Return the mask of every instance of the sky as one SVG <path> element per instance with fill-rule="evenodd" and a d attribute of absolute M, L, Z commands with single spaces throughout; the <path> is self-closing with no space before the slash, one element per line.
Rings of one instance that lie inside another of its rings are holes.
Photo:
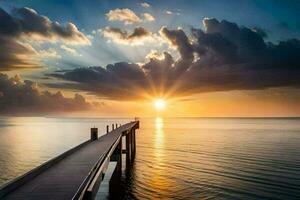
<path fill-rule="evenodd" d="M 210 1 L 206 0 L 187 0 L 119 1 L 89 0 L 85 1 L 73 0 L 54 0 L 50 1 L 28 0 L 0 0 L 0 115 L 28 115 L 47 116 L 51 115 L 118 117 L 149 117 L 158 115 L 176 117 L 259 117 L 300 116 L 300 110 L 300 1 L 258 0 L 243 0 L 239 1 L 223 0 Z M 165 101 L 165 109 L 155 109 L 155 102 L 158 98 Z"/>

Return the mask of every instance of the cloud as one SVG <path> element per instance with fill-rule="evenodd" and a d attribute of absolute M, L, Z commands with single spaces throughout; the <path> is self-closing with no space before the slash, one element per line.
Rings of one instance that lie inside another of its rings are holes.
<path fill-rule="evenodd" d="M 19 76 L 17 76 L 10 78 L 6 75 L 0 72 L 0 114 L 17 115 L 22 115 L 26 114 L 30 115 L 35 114 L 54 114 L 66 112 L 82 111 L 82 110 L 95 108 L 91 103 L 87 102 L 83 96 L 79 94 L 75 94 L 73 98 L 65 98 L 61 92 L 53 93 L 46 91 L 41 91 L 38 85 L 31 81 L 27 80 L 23 81 Z"/>
<path fill-rule="evenodd" d="M 83 56 L 76 51 L 76 50 L 65 45 L 61 45 L 60 48 L 64 50 L 70 54 L 74 56 Z"/>
<path fill-rule="evenodd" d="M 142 45 L 146 42 L 150 42 L 150 43 L 155 41 L 158 40 L 158 36 L 148 31 L 142 27 L 138 27 L 134 29 L 132 33 L 129 33 L 125 30 L 123 30 L 119 28 L 106 27 L 103 29 L 99 30 L 103 37 L 107 38 L 114 42 L 121 44 L 128 45 L 136 46 L 138 45 Z"/>
<path fill-rule="evenodd" d="M 127 8 L 121 9 L 118 8 L 114 10 L 111 10 L 107 13 L 106 14 L 108 21 L 117 21 L 124 22 L 125 24 L 125 25 L 137 23 L 144 22 L 151 22 L 155 21 L 155 17 L 149 13 L 144 13 L 139 16 L 133 11 L 132 10 Z"/>
<path fill-rule="evenodd" d="M 268 34 L 267 36 L 267 31 L 258 27 L 254 27 L 256 28 L 252 28 L 252 31 L 256 32 L 258 34 L 263 38 L 267 38 Z"/>
<path fill-rule="evenodd" d="M 155 17 L 148 13 L 144 13 L 143 16 L 145 21 L 149 21 L 150 22 L 155 21 Z"/>
<path fill-rule="evenodd" d="M 165 58 L 163 53 L 159 52 L 156 50 L 151 50 L 150 53 L 147 54 L 145 58 L 149 60 L 154 59 L 159 60 L 163 60 Z"/>
<path fill-rule="evenodd" d="M 179 16 L 180 15 L 180 11 L 179 13 L 180 9 L 177 9 L 178 12 L 174 12 L 169 10 L 167 10 L 164 12 L 168 15 L 175 15 Z"/>
<path fill-rule="evenodd" d="M 38 53 L 39 57 L 46 58 L 56 59 L 60 59 L 61 57 L 54 49 L 50 48 L 46 50 L 40 50 Z"/>
<path fill-rule="evenodd" d="M 41 64 L 37 63 L 36 60 L 37 53 L 30 45 L 17 40 L 10 37 L 2 36 L 0 35 L 0 67 L 0 71 L 6 71 L 15 69 L 30 68 L 36 68 L 41 67 Z"/>
<path fill-rule="evenodd" d="M 118 8 L 114 10 L 110 10 L 106 15 L 107 19 L 110 21 L 121 21 L 125 23 L 126 24 L 130 24 L 137 23 L 142 21 L 133 11 L 127 8 L 121 9 Z"/>
<path fill-rule="evenodd" d="M 168 11 L 167 9 L 166 14 L 171 15 L 173 14 L 173 12 L 169 10 Z"/>
<path fill-rule="evenodd" d="M 141 3 L 141 6 L 145 8 L 147 8 L 151 7 L 151 5 L 145 2 Z"/>
<path fill-rule="evenodd" d="M 25 7 L 23 8 L 14 9 L 11 14 L 0 8 L 0 49 L 1 54 L 0 65 L 0 71 L 17 69 L 22 68 L 30 68 L 41 67 L 42 65 L 38 57 L 46 54 L 46 50 L 42 50 L 40 53 L 33 48 L 28 41 L 43 42 L 61 42 L 76 45 L 89 45 L 90 41 L 82 32 L 81 33 L 73 23 L 67 23 L 64 27 L 57 22 L 54 22 L 45 16 L 38 14 L 35 10 Z M 52 51 L 52 58 L 54 55 Z"/>
<path fill-rule="evenodd" d="M 161 35 L 170 42 L 170 44 L 177 48 L 180 54 L 183 61 L 191 61 L 193 58 L 193 48 L 188 38 L 182 29 L 172 30 L 167 29 L 166 27 L 162 27 L 159 32 L 160 32 Z"/>
<path fill-rule="evenodd" d="M 224 20 L 220 21 L 216 19 L 203 19 L 204 29 L 191 28 L 191 34 L 189 37 L 182 29 L 171 30 L 165 27 L 161 28 L 160 33 L 165 40 L 168 41 L 171 46 L 176 48 L 180 54 L 180 58 L 176 60 L 168 52 L 164 52 L 163 56 L 157 52 L 154 52 L 146 58 L 150 61 L 143 64 L 128 63 L 124 62 L 106 66 L 105 68 L 101 67 L 80 68 L 60 73 L 54 73 L 53 76 L 66 80 L 76 82 L 62 85 L 55 85 L 55 87 L 72 88 L 86 90 L 90 91 L 97 95 L 115 99 L 127 98 L 132 100 L 138 98 L 144 98 L 147 96 L 153 96 L 164 95 L 175 96 L 192 95 L 197 93 L 221 91 L 240 90 L 256 90 L 277 87 L 300 87 L 300 41 L 296 39 L 291 39 L 277 43 L 265 42 L 264 39 L 267 35 L 252 29 L 245 27 L 241 27 L 234 23 Z M 125 35 L 125 39 L 129 37 L 127 33 L 119 31 L 118 35 Z"/>
<path fill-rule="evenodd" d="M 140 67 L 136 64 L 132 64 L 124 62 L 120 62 L 122 63 L 118 63 L 107 65 L 105 69 L 101 67 L 77 68 L 71 71 L 68 71 L 62 74 L 58 73 L 52 74 L 49 75 L 55 77 L 82 83 L 77 86 L 82 90 L 91 91 L 98 94 L 110 94 L 107 96 L 112 97 L 118 99 L 124 99 L 124 92 L 127 93 L 128 97 L 137 97 L 140 95 L 138 91 L 139 85 L 141 86 L 146 85 L 144 73 Z M 48 84 L 48 86 L 53 87 L 63 87 L 67 89 L 78 87 L 71 83 L 62 85 L 56 84 Z M 90 88 L 91 84 L 94 84 L 93 88 Z M 133 90 L 134 87 L 137 90 Z"/>
<path fill-rule="evenodd" d="M 39 14 L 34 10 L 30 8 L 24 7 L 22 8 L 14 9 L 11 15 L 7 13 L 7 12 L 0 8 L 0 23 L 1 27 L 0 34 L 7 36 L 24 36 L 30 39 L 41 39 L 50 42 L 62 41 L 67 43 L 74 44 L 78 44 L 89 45 L 90 41 L 83 33 L 78 30 L 76 26 L 72 23 L 67 23 L 64 27 L 57 22 L 52 21 L 47 17 Z"/>

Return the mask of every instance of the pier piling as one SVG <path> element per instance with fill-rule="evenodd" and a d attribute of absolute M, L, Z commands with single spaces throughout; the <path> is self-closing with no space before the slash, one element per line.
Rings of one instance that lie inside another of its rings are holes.
<path fill-rule="evenodd" d="M 126 168 L 128 168 L 130 164 L 130 134 L 126 134 L 125 138 L 126 136 Z"/>

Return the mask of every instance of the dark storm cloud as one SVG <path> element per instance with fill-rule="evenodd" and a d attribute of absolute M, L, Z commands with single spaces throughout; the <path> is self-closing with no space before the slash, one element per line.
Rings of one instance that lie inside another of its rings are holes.
<path fill-rule="evenodd" d="M 0 33 L 1 35 L 10 36 L 21 36 L 27 34 L 30 36 L 34 36 L 38 37 L 47 41 L 53 41 L 62 40 L 62 41 L 74 44 L 90 44 L 89 39 L 81 32 L 77 28 L 73 23 L 68 23 L 64 26 L 55 21 L 51 21 L 47 16 L 40 15 L 34 10 L 30 8 L 24 7 L 25 8 L 14 9 L 11 15 L 1 8 L 0 9 L 0 24 L 1 28 Z"/>
<path fill-rule="evenodd" d="M 128 39 L 133 38 L 138 38 L 143 37 L 149 35 L 150 35 L 149 31 L 148 31 L 142 27 L 137 27 L 139 28 L 135 28 L 132 34 L 128 36 Z"/>
<path fill-rule="evenodd" d="M 139 65 L 124 63 L 118 63 L 114 65 L 109 65 L 105 68 L 82 68 L 63 73 L 58 73 L 54 76 L 64 79 L 77 82 L 67 87 L 82 87 L 86 90 L 92 91 L 99 95 L 106 96 L 110 98 L 135 98 L 143 93 L 137 91 L 143 91 L 152 95 L 159 93 L 173 93 L 173 95 L 188 95 L 202 92 L 221 91 L 262 89 L 272 87 L 300 87 L 300 41 L 296 39 L 291 39 L 286 41 L 282 41 L 277 44 L 263 41 L 267 35 L 264 31 L 245 27 L 239 27 L 237 24 L 226 21 L 219 21 L 215 19 L 203 19 L 205 30 L 192 28 L 190 37 L 187 36 L 183 30 L 170 30 L 164 27 L 160 31 L 161 35 L 169 41 L 179 52 L 181 58 L 175 61 L 170 54 L 166 52 L 163 59 L 153 58 L 147 63 Z M 138 88 L 141 90 L 134 90 Z"/>
<path fill-rule="evenodd" d="M 252 31 L 256 32 L 258 34 L 263 38 L 267 38 L 268 35 L 266 30 L 263 29 L 258 27 L 254 27 L 253 29 L 252 27 Z"/>
<path fill-rule="evenodd" d="M 133 39 L 140 38 L 150 35 L 150 32 L 143 28 L 144 27 L 139 27 L 135 28 L 131 34 L 128 34 L 128 32 L 119 28 L 107 27 L 103 30 L 102 31 L 108 34 L 116 35 L 117 36 L 122 39 L 127 40 Z"/>
<path fill-rule="evenodd" d="M 132 64 L 124 62 L 120 62 L 122 63 L 118 63 L 107 65 L 106 69 L 100 67 L 78 68 L 71 71 L 66 72 L 62 74 L 51 74 L 53 76 L 67 80 L 73 81 L 81 83 L 81 84 L 72 83 L 66 84 L 63 87 L 68 89 L 69 88 L 79 87 L 77 88 L 83 90 L 91 91 L 98 94 L 110 94 L 106 96 L 112 96 L 119 99 L 123 98 L 124 96 L 133 97 L 138 97 L 137 90 L 141 85 L 142 87 L 146 85 L 146 78 L 144 73 L 140 67 L 136 64 Z M 62 87 L 61 85 L 49 84 L 51 86 Z"/>
<path fill-rule="evenodd" d="M 56 22 L 54 22 L 45 16 L 39 15 L 35 10 L 25 7 L 24 8 L 14 9 L 11 14 L 0 8 L 0 40 L 1 44 L 0 49 L 1 54 L 0 65 L 0 70 L 6 70 L 18 68 L 31 67 L 37 67 L 38 65 L 31 58 L 38 55 L 32 47 L 28 43 L 24 42 L 24 39 L 52 42 L 56 42 L 59 41 L 70 44 L 81 44 L 85 45 L 90 44 L 89 39 L 81 32 L 77 28 L 73 23 L 67 23 L 65 27 Z"/>
<path fill-rule="evenodd" d="M 113 42 L 130 45 L 139 45 L 144 44 L 145 41 L 149 41 L 153 42 L 153 34 L 142 27 L 138 27 L 133 30 L 132 33 L 129 33 L 125 30 L 119 29 L 121 28 L 106 27 L 105 28 L 100 30 L 100 31 L 104 37 L 111 39 Z"/>
<path fill-rule="evenodd" d="M 78 94 L 75 94 L 74 98 L 65 98 L 61 92 L 53 93 L 46 91 L 40 91 L 36 83 L 27 80 L 23 81 L 17 76 L 10 79 L 7 75 L 0 73 L 0 114 L 18 115 L 19 114 L 35 114 L 56 113 L 68 111 L 79 111 L 92 108 L 92 105 L 86 101 L 84 97 Z"/>
<path fill-rule="evenodd" d="M 191 62 L 193 59 L 193 49 L 188 38 L 184 32 L 184 31 L 180 29 L 176 30 L 170 30 L 165 27 L 162 27 L 160 31 L 161 35 L 171 42 L 171 44 L 178 48 L 179 54 L 180 52 L 181 58 L 184 62 L 185 61 Z"/>
<path fill-rule="evenodd" d="M 33 62 L 31 58 L 35 57 L 38 53 L 29 45 L 27 45 L 17 40 L 15 40 L 9 37 L 2 36 L 2 38 L 0 34 L 0 71 L 3 70 L 9 70 L 21 68 L 28 68 L 39 67 L 40 65 Z"/>

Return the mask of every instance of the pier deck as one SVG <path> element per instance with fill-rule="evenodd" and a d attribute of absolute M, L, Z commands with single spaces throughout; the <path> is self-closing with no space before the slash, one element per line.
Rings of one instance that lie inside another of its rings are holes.
<path fill-rule="evenodd" d="M 122 126 L 121 126 L 102 136 L 96 141 L 87 142 L 70 154 L 53 164 L 51 164 L 32 178 L 26 181 L 22 181 L 21 184 L 16 180 L 1 188 L 0 195 L 2 195 L 1 199 L 10 200 L 22 199 L 31 200 L 46 200 L 74 199 L 78 199 L 74 196 L 79 192 L 90 173 L 97 163 L 105 156 L 119 139 L 122 138 L 122 134 L 126 134 L 126 132 L 135 128 L 138 122 L 131 122 Z M 11 189 L 13 184 L 18 184 L 17 188 Z M 30 172 L 24 176 L 30 176 L 31 172 Z"/>

